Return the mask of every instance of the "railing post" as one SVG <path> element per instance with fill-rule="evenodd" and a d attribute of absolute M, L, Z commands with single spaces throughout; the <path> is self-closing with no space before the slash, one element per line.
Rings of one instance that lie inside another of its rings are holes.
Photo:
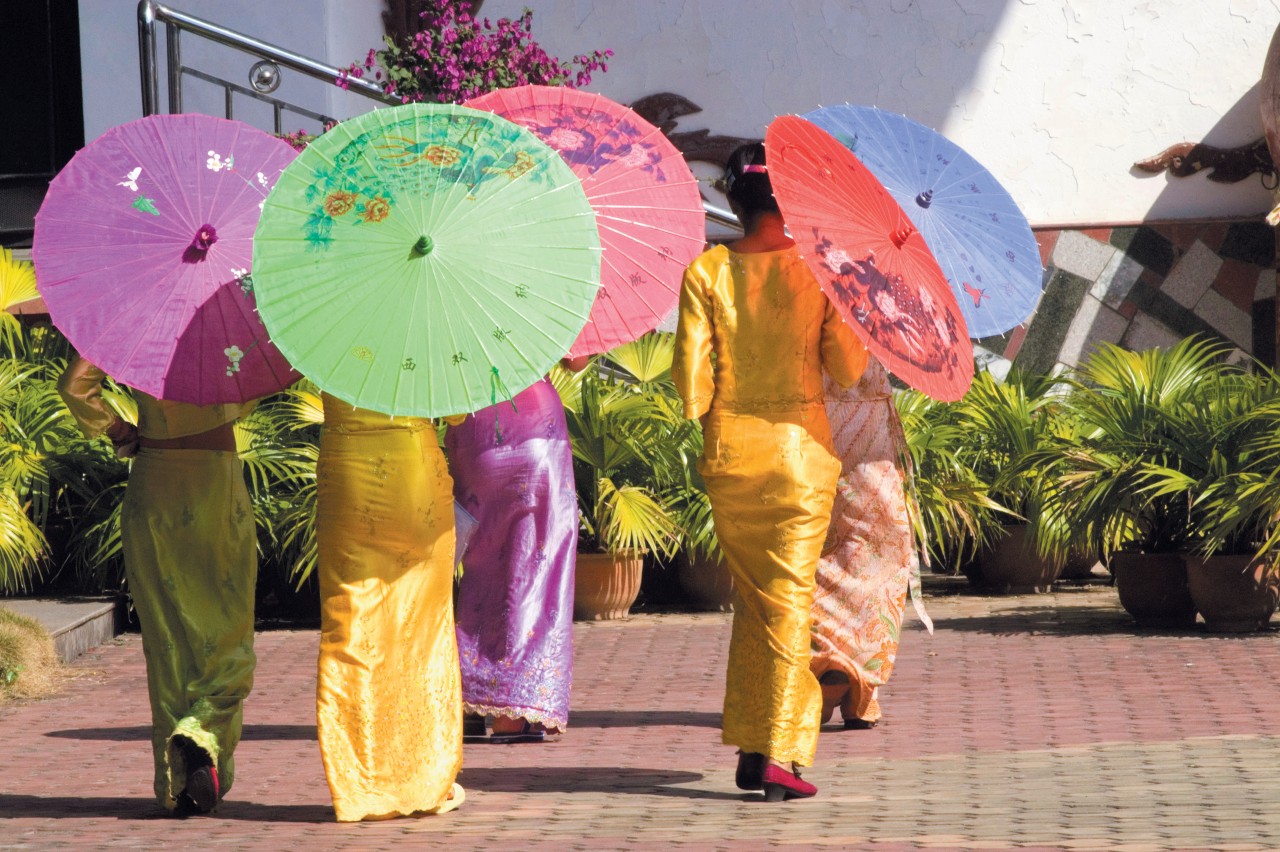
<path fill-rule="evenodd" d="M 155 11 L 151 0 L 139 0 L 138 7 L 139 56 L 141 80 L 142 114 L 146 116 L 155 114 L 158 110 L 158 78 L 156 64 L 155 23 Z"/>
<path fill-rule="evenodd" d="M 179 40 L 181 31 L 178 27 L 166 24 L 167 68 L 168 90 L 168 111 L 171 115 L 183 112 L 182 84 L 181 75 L 182 69 L 180 44 Z"/>

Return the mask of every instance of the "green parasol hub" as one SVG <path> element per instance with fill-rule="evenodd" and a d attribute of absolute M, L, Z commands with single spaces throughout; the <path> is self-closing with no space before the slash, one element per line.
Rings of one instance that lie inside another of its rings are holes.
<path fill-rule="evenodd" d="M 411 250 L 413 255 L 419 257 L 423 257 L 430 253 L 434 247 L 434 243 L 430 236 L 423 235 L 418 238 Z"/>

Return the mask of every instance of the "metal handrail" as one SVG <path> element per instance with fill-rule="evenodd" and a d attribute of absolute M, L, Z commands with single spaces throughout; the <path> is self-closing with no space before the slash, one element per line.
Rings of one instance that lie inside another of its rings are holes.
<path fill-rule="evenodd" d="M 173 114 L 182 110 L 182 74 L 186 73 L 223 87 L 226 94 L 226 117 L 232 117 L 231 95 L 234 91 L 271 104 L 275 115 L 276 132 L 281 132 L 281 111 L 286 108 L 321 121 L 326 118 L 306 109 L 248 90 L 241 86 L 183 66 L 181 62 L 180 32 L 187 31 L 206 39 L 294 70 L 311 77 L 332 83 L 343 79 L 347 90 L 376 101 L 389 104 L 399 102 L 386 94 L 380 86 L 366 79 L 345 75 L 341 69 L 292 52 L 247 35 L 150 0 L 138 0 L 139 51 L 143 116 L 150 116 L 160 111 L 156 34 L 156 22 L 166 24 L 167 73 L 169 110 Z M 740 230 L 741 226 L 734 214 L 703 200 L 703 208 L 708 220 Z"/>
<path fill-rule="evenodd" d="M 704 211 L 708 219 L 717 223 L 742 231 L 741 223 L 733 213 L 710 203 L 704 200 L 703 205 Z"/>
<path fill-rule="evenodd" d="M 305 75 L 331 83 L 344 78 L 343 69 L 320 62 L 150 0 L 138 0 L 139 46 L 143 115 L 152 115 L 159 111 L 159 86 L 155 26 L 157 21 L 165 24 L 167 37 L 170 110 L 176 112 L 181 110 L 180 59 L 179 32 L 187 31 L 261 59 L 266 59 Z M 394 102 L 377 84 L 361 78 L 345 77 L 347 90 L 384 103 Z"/>

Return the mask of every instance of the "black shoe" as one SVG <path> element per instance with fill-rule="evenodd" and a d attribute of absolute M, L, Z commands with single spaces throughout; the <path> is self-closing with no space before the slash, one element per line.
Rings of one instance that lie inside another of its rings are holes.
<path fill-rule="evenodd" d="M 170 816 L 180 819 L 184 819 L 199 814 L 199 810 L 191 798 L 184 792 L 178 795 L 174 809 L 168 812 Z"/>
<path fill-rule="evenodd" d="M 209 754 L 186 737 L 175 738 L 175 744 L 182 750 L 186 773 L 186 786 L 178 798 L 179 809 L 196 813 L 209 813 L 216 807 L 220 799 L 220 784 L 217 770 Z"/>
<path fill-rule="evenodd" d="M 487 741 L 488 735 L 485 717 L 481 715 L 468 713 L 463 715 L 463 743 L 471 743 Z"/>
<path fill-rule="evenodd" d="M 199 813 L 207 813 L 213 811 L 219 803 L 220 797 L 220 784 L 216 768 L 210 763 L 188 772 L 185 795 L 191 799 Z"/>
<path fill-rule="evenodd" d="M 768 761 L 766 755 L 759 753 L 743 752 L 738 753 L 738 762 L 735 777 L 736 786 L 740 789 L 747 790 L 762 790 L 765 767 Z"/>
<path fill-rule="evenodd" d="M 877 727 L 877 721 L 869 721 L 855 717 L 850 719 L 845 719 L 842 727 L 846 730 L 865 730 Z"/>

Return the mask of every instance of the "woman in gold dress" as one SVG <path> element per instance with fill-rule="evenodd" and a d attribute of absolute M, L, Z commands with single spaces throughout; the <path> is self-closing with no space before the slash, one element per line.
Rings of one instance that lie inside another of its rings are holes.
<path fill-rule="evenodd" d="M 462 710 L 459 665 L 452 610 L 454 527 L 451 480 L 432 420 L 397 418 L 355 408 L 327 394 L 323 398 L 325 420 L 317 468 L 319 576 L 322 621 L 317 693 L 318 739 L 338 821 L 354 821 L 452 810 L 462 803 L 464 792 L 455 780 L 462 763 Z"/>
<path fill-rule="evenodd" d="M 253 403 L 199 406 L 157 399 L 137 390 L 138 426 L 120 419 L 102 400 L 103 370 L 77 357 L 58 381 L 60 394 L 87 437 L 109 436 L 120 457 L 134 457 L 121 511 L 121 536 L 126 578 L 141 629 L 152 718 L 155 796 L 164 808 L 179 815 L 212 811 L 235 780 L 233 753 L 242 733 L 242 705 L 254 682 L 254 601 L 257 565 L 254 518 L 235 442 L 233 422 L 251 409 Z"/>
<path fill-rule="evenodd" d="M 705 452 L 699 464 L 710 496 L 717 535 L 741 599 L 734 613 L 723 716 L 723 743 L 740 748 L 737 782 L 742 789 L 763 789 L 769 801 L 815 795 L 816 787 L 800 778 L 796 767 L 812 765 L 821 720 L 820 684 L 809 669 L 810 619 L 817 563 L 824 542 L 840 464 L 833 454 L 823 395 L 823 369 L 844 386 L 857 381 L 868 354 L 817 285 L 785 230 L 767 175 L 763 144 L 740 147 L 730 158 L 725 178 L 728 200 L 746 232 L 740 240 L 704 252 L 686 271 L 681 294 L 673 377 L 685 404 L 685 417 L 702 419 Z"/>

